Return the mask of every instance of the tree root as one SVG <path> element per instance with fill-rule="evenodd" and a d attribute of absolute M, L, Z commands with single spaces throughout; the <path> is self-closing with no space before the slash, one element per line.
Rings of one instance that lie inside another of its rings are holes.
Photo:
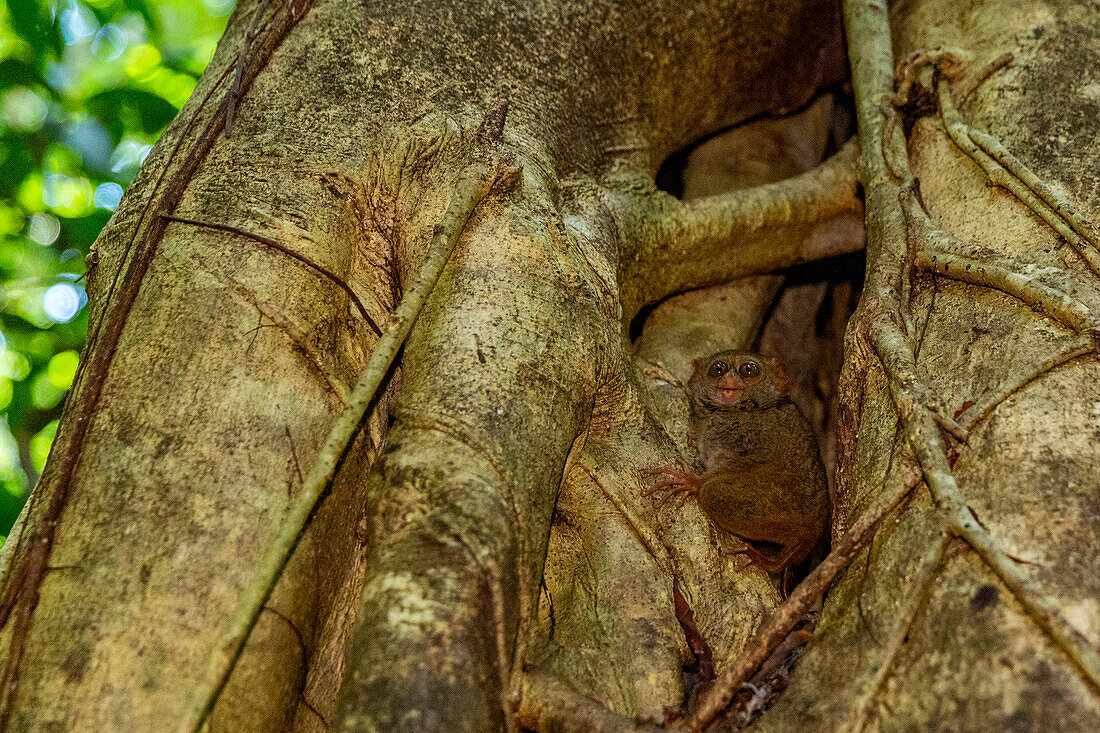
<path fill-rule="evenodd" d="M 964 244 L 952 235 L 933 226 L 926 213 L 920 207 L 911 190 L 904 194 L 907 204 L 905 209 L 914 251 L 915 268 L 950 279 L 1000 291 L 1016 298 L 1036 311 L 1053 319 L 1075 332 L 1100 336 L 1100 320 L 1085 303 L 1069 294 L 1075 284 L 1071 273 L 1053 268 L 1042 268 L 986 249 Z"/>
<path fill-rule="evenodd" d="M 1096 694 L 1100 695 L 1100 657 L 1087 639 L 1061 616 L 1057 602 L 1043 593 L 1034 582 L 1020 571 L 1016 562 L 1003 550 L 986 528 L 981 525 L 959 491 L 942 448 L 930 440 L 924 451 L 917 449 L 918 460 L 927 461 L 932 467 L 931 471 L 925 466 L 925 473 L 929 488 L 949 530 L 969 544 L 1006 585 L 1024 609 L 1079 671 L 1083 680 Z"/>
<path fill-rule="evenodd" d="M 214 648 L 199 686 L 194 690 L 178 730 L 182 733 L 197 733 L 214 706 L 239 657 L 264 604 L 269 597 L 307 526 L 319 501 L 327 491 L 356 435 L 360 424 L 455 247 L 466 223 L 480 201 L 495 189 L 506 191 L 516 182 L 519 172 L 512 159 L 503 149 L 503 128 L 507 111 L 506 104 L 496 103 L 487 113 L 478 131 L 470 159 L 457 180 L 450 203 L 417 270 L 370 356 L 344 410 L 336 421 L 311 467 L 301 490 L 290 506 L 268 553 L 248 588 L 244 592 L 228 627 Z"/>
<path fill-rule="evenodd" d="M 946 545 L 942 538 L 935 542 L 921 562 L 921 568 L 906 602 L 904 610 L 904 621 L 896 627 L 887 642 L 884 655 L 877 665 L 878 669 L 867 692 L 858 704 L 853 731 L 865 730 L 871 715 L 870 706 L 880 693 L 895 659 L 927 598 L 931 582 L 935 579 Z M 1091 339 L 1082 337 L 1071 342 L 1068 347 L 1044 360 L 1020 380 L 1003 385 L 979 404 L 972 405 L 961 413 L 961 423 L 967 431 L 973 432 L 992 412 L 1003 401 L 1040 376 L 1058 366 L 1093 350 Z"/>
<path fill-rule="evenodd" d="M 968 441 L 968 432 L 955 421 L 943 400 L 917 376 L 918 370 L 910 341 L 896 322 L 885 313 L 881 312 L 873 316 L 867 327 L 869 340 L 883 365 L 895 403 L 903 422 L 911 419 L 919 412 L 926 412 L 935 425 L 941 427 L 962 442 Z"/>
<path fill-rule="evenodd" d="M 922 469 L 931 493 L 949 530 L 968 543 L 1009 588 L 1026 611 L 1066 655 L 1095 693 L 1100 693 L 1100 657 L 1085 638 L 1061 617 L 1056 603 L 1023 574 L 990 534 L 977 520 L 962 496 L 952 473 L 943 439 L 937 429 L 937 417 L 898 387 L 903 384 L 896 378 L 891 380 L 891 391 L 914 454 Z M 1043 312 L 1058 316 L 1084 330 L 1095 331 L 1095 321 L 1087 309 L 1064 293 L 1045 287 L 1005 267 L 1005 260 L 984 263 L 971 257 L 971 270 L 957 270 L 950 275 L 966 281 L 993 282 Z M 849 0 L 844 4 L 851 37 L 857 31 L 865 47 L 852 42 L 855 84 L 873 84 L 876 76 L 860 70 L 860 57 L 864 52 L 869 59 L 878 60 L 889 56 L 889 32 L 886 12 L 872 0 Z M 909 367 L 909 354 L 897 340 L 887 340 L 891 329 L 872 324 L 870 335 L 888 376 L 894 363 Z M 955 111 L 946 84 L 940 83 L 941 114 L 952 138 L 957 143 L 970 140 Z M 1054 216 L 1054 209 L 1048 210 L 1049 217 L 1037 209 L 1038 213 L 1061 233 L 1067 231 L 1074 235 L 1077 217 L 1072 221 Z M 1003 180 L 1018 197 L 1031 207 L 1032 202 L 1016 190 L 1024 185 L 1018 179 L 998 174 L 998 182 Z M 967 150 L 991 177 L 996 169 L 988 163 L 998 161 L 984 152 L 988 160 Z M 893 243 L 897 239 L 884 237 L 882 242 L 868 243 L 868 250 Z M 868 125 L 865 109 L 861 109 L 861 130 Z M 984 275 L 977 273 L 974 264 L 982 265 Z M 881 10 L 876 19 L 867 10 Z M 867 140 L 867 150 L 874 151 L 872 140 Z M 1063 203 L 1058 211 L 1073 211 Z M 1085 248 L 1078 242 L 1077 248 L 1085 255 Z M 1036 196 L 1028 187 L 1026 193 Z M 1057 227 L 1051 218 L 1059 219 Z M 931 265 L 931 254 L 925 257 Z"/>

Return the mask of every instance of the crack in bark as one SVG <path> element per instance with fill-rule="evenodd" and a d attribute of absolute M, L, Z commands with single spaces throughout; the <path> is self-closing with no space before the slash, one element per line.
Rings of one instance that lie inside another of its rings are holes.
<path fill-rule="evenodd" d="M 297 351 L 306 357 L 306 361 L 322 378 L 329 388 L 342 404 L 347 404 L 350 394 L 348 388 L 326 364 L 321 352 L 311 344 L 306 330 L 278 308 L 238 281 L 228 278 L 232 282 L 232 286 L 244 300 L 254 307 L 276 327 L 284 333 Z"/>
<path fill-rule="evenodd" d="M 688 600 L 681 590 L 678 578 L 673 577 L 673 593 L 675 616 L 680 625 L 693 656 L 695 669 L 689 673 L 695 680 L 685 684 L 685 701 L 689 700 L 695 695 L 708 689 L 712 683 L 715 673 L 714 663 L 712 650 L 696 624 L 694 612 Z"/>
<path fill-rule="evenodd" d="M 346 201 L 353 209 L 358 224 L 357 231 L 365 249 L 369 247 L 369 238 L 364 230 L 366 224 L 372 225 L 383 245 L 380 264 L 373 265 L 386 274 L 390 302 L 385 305 L 391 311 L 396 308 L 400 301 L 402 291 L 400 273 L 397 262 L 397 252 L 394 220 L 397 206 L 396 195 L 390 198 L 390 211 L 386 212 L 386 221 L 379 212 L 383 204 L 375 202 L 376 196 L 362 190 L 362 186 L 341 172 L 334 171 L 320 175 L 321 179 L 327 189 L 335 196 Z M 378 295 L 373 294 L 377 300 L 382 300 Z"/>

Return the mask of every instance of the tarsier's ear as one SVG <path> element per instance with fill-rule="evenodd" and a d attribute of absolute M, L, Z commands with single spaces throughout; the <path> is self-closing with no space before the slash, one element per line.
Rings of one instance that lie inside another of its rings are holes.
<path fill-rule="evenodd" d="M 792 382 L 785 366 L 781 362 L 776 362 L 776 380 L 778 391 L 781 397 L 787 398 L 790 397 Z"/>

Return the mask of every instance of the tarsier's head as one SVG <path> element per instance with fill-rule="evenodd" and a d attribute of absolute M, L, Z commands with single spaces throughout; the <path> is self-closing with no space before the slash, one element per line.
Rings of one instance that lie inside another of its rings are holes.
<path fill-rule="evenodd" d="M 783 365 L 776 359 L 752 352 L 731 350 L 720 352 L 709 357 L 696 359 L 693 363 L 694 371 L 687 387 L 694 411 L 700 413 L 722 410 L 753 409 L 767 408 L 790 401 L 790 379 Z"/>

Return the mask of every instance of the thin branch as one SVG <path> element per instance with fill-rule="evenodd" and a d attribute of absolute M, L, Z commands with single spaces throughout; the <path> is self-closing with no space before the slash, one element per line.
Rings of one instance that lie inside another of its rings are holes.
<path fill-rule="evenodd" d="M 1090 310 L 1079 301 L 1063 292 L 1045 285 L 1007 266 L 1008 258 L 993 259 L 985 257 L 973 257 L 957 252 L 928 247 L 919 250 L 915 262 L 916 266 L 929 272 L 957 281 L 997 290 L 1016 298 L 1036 311 L 1050 317 L 1075 331 L 1096 331 L 1098 324 L 1097 320 Z"/>
<path fill-rule="evenodd" d="M 1011 269 L 1003 263 L 1007 258 L 998 263 L 985 258 L 975 258 L 956 252 L 928 248 L 920 251 L 914 263 L 922 269 L 958 282 L 992 288 L 1019 299 L 1026 305 L 1076 331 L 1096 331 L 1097 319 L 1085 305 L 1078 300 Z"/>
<path fill-rule="evenodd" d="M 201 682 L 194 691 L 178 729 L 182 733 L 197 733 L 214 706 L 237 661 L 264 604 L 270 596 L 322 497 L 326 494 L 382 382 L 434 287 L 475 207 L 495 188 L 506 190 L 518 179 L 518 170 L 509 156 L 502 152 L 503 128 L 507 107 L 498 102 L 488 112 L 478 132 L 474 153 L 457 180 L 450 203 L 408 288 L 372 352 L 346 407 L 335 423 L 308 472 L 304 486 L 288 510 L 270 549 L 243 594 L 225 632 L 213 649 Z"/>
<path fill-rule="evenodd" d="M 923 270 L 951 279 L 1001 291 L 1018 299 L 1033 309 L 1050 317 L 1076 332 L 1093 333 L 1100 329 L 1100 320 L 1085 304 L 1068 293 L 1070 274 L 1047 268 L 1043 273 L 1035 266 L 986 249 L 965 245 L 952 235 L 933 226 L 910 192 L 905 195 L 907 199 L 906 214 L 914 242 L 914 265 Z M 1057 281 L 1054 285 L 1045 284 L 1038 277 L 1030 275 L 1028 271 Z"/>
<path fill-rule="evenodd" d="M 252 43 L 258 33 L 260 20 L 266 10 L 270 0 L 260 0 L 258 5 L 253 15 L 238 56 L 233 77 L 226 101 L 226 111 L 225 132 L 226 138 L 231 137 L 235 111 L 239 99 L 241 80 L 243 75 L 247 57 Z"/>
<path fill-rule="evenodd" d="M 743 276 L 768 273 L 794 265 L 856 251 L 863 247 L 861 230 L 858 225 L 862 209 L 858 194 L 855 143 L 850 141 L 817 168 L 784 181 L 683 202 L 663 192 L 611 192 L 605 198 L 618 226 L 623 249 L 621 279 L 625 313 L 678 292 L 723 283 Z"/>
<path fill-rule="evenodd" d="M 932 420 L 962 442 L 968 441 L 968 432 L 958 424 L 941 398 L 918 377 L 919 372 L 909 340 L 892 318 L 881 313 L 871 319 L 868 329 L 871 344 L 883 365 L 895 404 L 904 423 L 918 410 L 927 411 Z"/>
<path fill-rule="evenodd" d="M 272 239 L 231 225 L 196 220 L 162 214 L 161 218 L 167 221 L 180 223 L 232 233 L 255 241 L 280 252 L 300 262 L 328 278 L 343 290 L 353 302 L 363 318 L 376 335 L 381 335 L 382 331 L 368 313 L 364 305 L 347 282 L 335 273 L 304 255 L 292 250 Z"/>
<path fill-rule="evenodd" d="M 1100 244 L 1093 229 L 1068 201 L 1054 193 L 1052 189 L 1005 149 L 1000 143 L 987 134 L 972 128 L 965 123 L 955 106 L 948 84 L 939 83 L 939 103 L 941 116 L 948 135 L 955 145 L 981 167 L 992 184 L 1002 187 L 1016 197 L 1068 242 L 1082 257 L 1094 273 L 1100 275 L 1100 252 L 1096 251 Z"/>

